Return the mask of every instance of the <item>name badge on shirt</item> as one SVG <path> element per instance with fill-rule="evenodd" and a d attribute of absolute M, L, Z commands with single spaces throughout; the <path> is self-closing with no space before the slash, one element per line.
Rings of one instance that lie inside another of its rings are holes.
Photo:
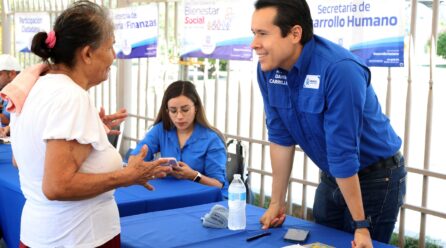
<path fill-rule="evenodd" d="M 319 89 L 320 81 L 320 75 L 307 75 L 304 82 L 303 88 L 315 89 Z"/>
<path fill-rule="evenodd" d="M 276 70 L 274 77 L 269 79 L 269 83 L 273 84 L 282 85 L 288 85 L 287 80 L 287 76 L 279 70 Z"/>

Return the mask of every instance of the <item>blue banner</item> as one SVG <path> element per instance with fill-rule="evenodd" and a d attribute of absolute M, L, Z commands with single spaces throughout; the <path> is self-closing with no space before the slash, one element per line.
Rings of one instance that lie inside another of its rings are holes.
<path fill-rule="evenodd" d="M 402 0 L 331 0 L 313 0 L 308 2 L 312 13 L 314 29 L 315 34 L 317 34 L 341 45 L 355 54 L 363 60 L 368 66 L 385 67 L 404 67 L 404 1 Z"/>
<path fill-rule="evenodd" d="M 158 9 L 156 4 L 150 4 L 141 6 L 115 9 L 111 10 L 115 27 L 115 49 L 118 59 L 125 59 L 149 57 L 156 57 L 157 52 L 158 30 Z"/>
<path fill-rule="evenodd" d="M 250 30 L 251 15 L 254 10 L 254 0 L 244 1 L 229 0 L 223 1 L 189 0 L 184 2 L 184 9 L 183 38 L 181 44 L 181 57 L 192 57 L 209 58 L 233 60 L 252 60 L 253 51 L 250 47 L 252 40 L 252 34 Z"/>

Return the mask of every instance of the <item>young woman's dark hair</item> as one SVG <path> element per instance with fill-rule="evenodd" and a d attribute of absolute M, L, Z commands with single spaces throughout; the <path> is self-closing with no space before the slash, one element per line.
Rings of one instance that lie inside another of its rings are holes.
<path fill-rule="evenodd" d="M 156 124 L 162 121 L 164 130 L 169 130 L 174 126 L 169 116 L 168 109 L 168 101 L 173 98 L 184 96 L 190 99 L 194 104 L 196 110 L 195 119 L 194 121 L 197 122 L 203 126 L 212 130 L 218 134 L 221 139 L 225 142 L 225 139 L 223 134 L 209 123 L 206 117 L 204 108 L 200 98 L 197 92 L 194 84 L 189 81 L 175 81 L 166 88 L 159 111 L 154 123 Z"/>
<path fill-rule="evenodd" d="M 74 67 L 75 61 L 75 52 L 79 49 L 88 45 L 94 49 L 98 48 L 103 41 L 113 35 L 114 26 L 107 10 L 94 3 L 89 1 L 82 0 L 75 3 L 69 8 L 61 13 L 56 20 L 53 29 L 56 41 L 53 47 L 49 46 L 46 41 L 49 33 L 43 32 L 37 33 L 33 38 L 31 46 L 31 51 L 38 56 L 45 62 L 51 62 L 55 64 L 63 64 L 70 68 Z"/>
<path fill-rule="evenodd" d="M 305 0 L 258 0 L 255 4 L 255 9 L 257 10 L 268 7 L 274 7 L 278 10 L 274 22 L 274 24 L 280 28 L 282 37 L 285 37 L 290 32 L 292 27 L 298 25 L 302 27 L 302 36 L 301 41 L 302 45 L 309 41 L 313 36 L 313 22 L 308 4 Z"/>

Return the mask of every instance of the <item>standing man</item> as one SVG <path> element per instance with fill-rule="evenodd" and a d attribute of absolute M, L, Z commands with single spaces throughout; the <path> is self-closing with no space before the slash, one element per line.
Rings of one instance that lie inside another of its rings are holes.
<path fill-rule="evenodd" d="M 321 182 L 316 191 L 313 214 L 317 223 L 354 233 L 353 247 L 372 247 L 372 239 L 389 243 L 405 192 L 405 183 L 406 171 L 400 151 L 401 141 L 391 126 L 389 120 L 382 112 L 376 95 L 370 83 L 371 74 L 368 68 L 357 58 L 347 50 L 323 38 L 313 34 L 313 24 L 309 8 L 305 0 L 257 0 L 252 18 L 252 30 L 254 37 L 251 45 L 259 57 L 259 63 L 257 76 L 264 103 L 270 146 L 270 152 L 272 164 L 272 196 L 270 205 L 260 220 L 264 229 L 281 225 L 285 219 L 285 198 L 294 158 L 295 145 L 299 145 L 321 170 Z"/>
<path fill-rule="evenodd" d="M 21 67 L 17 59 L 12 56 L 8 54 L 0 54 L 0 90 L 14 79 L 21 71 Z M 6 111 L 6 103 L 0 99 L 0 118 L 1 124 L 0 133 L 0 137 L 4 137 L 9 133 L 9 129 L 10 113 Z"/>

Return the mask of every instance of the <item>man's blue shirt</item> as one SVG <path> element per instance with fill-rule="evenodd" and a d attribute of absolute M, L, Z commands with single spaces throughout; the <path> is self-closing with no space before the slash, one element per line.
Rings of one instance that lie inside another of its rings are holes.
<path fill-rule="evenodd" d="M 221 138 L 214 131 L 195 122 L 193 132 L 181 150 L 175 127 L 170 130 L 164 130 L 162 122 L 156 124 L 149 130 L 144 139 L 139 142 L 136 147 L 131 153 L 131 155 L 137 155 L 145 143 L 149 149 L 148 153 L 144 160 L 149 161 L 153 160 L 154 154 L 160 152 L 160 157 L 175 157 L 177 161 L 183 161 L 193 169 L 207 176 L 215 179 L 221 182 L 224 186 L 222 190 L 223 195 L 226 196 L 227 187 L 226 178 L 226 161 L 227 161 L 225 144 Z"/>
<path fill-rule="evenodd" d="M 390 124 L 389 119 L 383 114 L 376 95 L 370 83 L 371 74 L 368 68 L 347 50 L 325 39 L 315 35 L 310 41 L 306 43 L 298 60 L 290 71 L 279 69 L 263 73 L 258 65 L 258 81 L 264 102 L 269 141 L 280 145 L 287 146 L 298 144 L 320 169 L 336 177 L 345 178 L 354 175 L 358 170 L 395 154 L 401 146 L 401 140 L 394 131 Z"/>

